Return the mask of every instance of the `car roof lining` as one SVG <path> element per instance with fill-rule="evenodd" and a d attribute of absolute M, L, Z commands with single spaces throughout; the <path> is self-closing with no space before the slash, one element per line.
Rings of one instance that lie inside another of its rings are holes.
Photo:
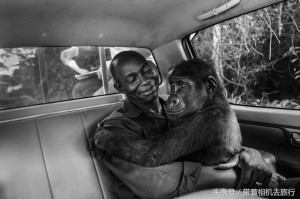
<path fill-rule="evenodd" d="M 259 0 L 242 0 L 239 5 L 215 17 L 202 21 L 196 20 L 196 15 L 209 11 L 229 1 L 226 0 L 162 0 L 84 0 L 32 0 L 20 1 L 2 0 L 0 3 L 0 47 L 50 46 L 94 45 L 107 46 L 127 46 L 146 47 L 152 49 L 174 40 L 205 27 L 258 8 L 282 1 L 283 0 L 267 0 L 263 1 Z"/>

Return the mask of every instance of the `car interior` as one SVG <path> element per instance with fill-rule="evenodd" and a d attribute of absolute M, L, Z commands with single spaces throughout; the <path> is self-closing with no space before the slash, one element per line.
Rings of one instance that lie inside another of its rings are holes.
<path fill-rule="evenodd" d="M 103 91 L 98 95 L 89 94 L 81 97 L 72 97 L 72 87 L 81 80 L 75 78 L 75 72 L 62 64 L 51 67 L 60 61 L 60 52 L 72 46 L 96 46 L 100 65 L 108 66 L 114 52 L 118 47 L 140 49 L 148 51 L 161 79 L 160 96 L 166 96 L 170 93 L 167 78 L 170 68 L 182 61 L 198 57 L 192 42 L 193 37 L 209 27 L 248 13 L 284 2 L 291 2 L 298 5 L 299 1 L 265 0 L 209 0 L 166 0 L 162 1 L 156 0 L 87 0 L 83 1 L 77 0 L 33 0 L 19 1 L 1 0 L 0 5 L 0 171 L 0 199 L 19 199 L 23 198 L 38 199 L 52 199 L 98 198 L 109 199 L 113 198 L 110 173 L 101 160 L 94 158 L 89 149 L 89 141 L 98 124 L 114 110 L 121 106 L 124 95 L 111 90 L 108 67 L 101 67 Z M 231 105 L 237 116 L 241 129 L 243 140 L 243 145 L 259 150 L 271 169 L 286 177 L 300 177 L 300 110 L 289 108 L 279 108 L 244 105 L 232 102 Z M 201 192 L 188 198 L 208 198 L 206 194 L 213 193 Z M 64 88 L 68 88 L 64 98 L 58 97 Z M 20 92 L 23 88 L 26 95 L 11 94 Z M 300 98 L 300 90 L 298 86 L 295 94 Z M 21 63 L 30 71 L 21 70 Z M 298 34 L 300 39 L 300 31 L 295 30 Z M 37 78 L 30 79 L 33 74 Z M 73 77 L 69 81 L 66 77 Z M 59 81 L 64 86 L 58 85 Z M 78 63 L 84 62 L 78 59 Z"/>

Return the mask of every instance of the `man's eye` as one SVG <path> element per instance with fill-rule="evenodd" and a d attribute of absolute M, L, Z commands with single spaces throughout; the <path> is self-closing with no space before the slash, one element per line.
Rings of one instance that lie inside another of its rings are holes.
<path fill-rule="evenodd" d="M 144 68 L 143 72 L 146 73 L 148 73 L 152 71 L 151 68 L 147 67 L 148 68 Z"/>
<path fill-rule="evenodd" d="M 130 77 L 126 80 L 130 83 L 131 83 L 135 81 L 137 79 L 134 77 Z"/>

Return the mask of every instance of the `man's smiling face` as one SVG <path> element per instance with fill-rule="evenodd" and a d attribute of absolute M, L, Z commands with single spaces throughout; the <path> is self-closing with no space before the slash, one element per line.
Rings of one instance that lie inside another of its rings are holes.
<path fill-rule="evenodd" d="M 159 83 L 159 79 L 158 75 L 149 64 L 146 59 L 138 58 L 129 60 L 125 63 L 120 65 L 117 69 L 118 82 L 120 91 L 126 95 L 128 99 L 135 103 L 149 103 L 153 102 L 153 100 L 157 98 L 158 94 Z"/>

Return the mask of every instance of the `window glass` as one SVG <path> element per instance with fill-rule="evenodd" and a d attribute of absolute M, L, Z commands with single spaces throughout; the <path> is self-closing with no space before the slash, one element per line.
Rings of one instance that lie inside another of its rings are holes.
<path fill-rule="evenodd" d="M 228 95 L 228 100 L 232 103 L 255 106 L 277 107 L 279 108 L 300 109 L 300 24 L 299 1 L 288 1 L 283 3 L 274 5 L 224 22 L 208 28 L 190 36 L 191 43 L 197 56 L 198 57 L 212 63 L 217 69 L 223 79 Z"/>
<path fill-rule="evenodd" d="M 143 55 L 146 59 L 155 63 L 150 50 L 141 48 L 109 47 L 81 46 L 74 46 L 70 47 L 49 47 L 0 49 L 0 109 L 5 109 L 40 104 L 82 98 L 117 93 L 118 91 L 114 89 L 113 82 L 109 68 L 110 63 L 113 57 L 121 51 L 130 50 L 136 51 Z"/>
<path fill-rule="evenodd" d="M 15 107 L 25 106 L 42 103 L 44 102 L 42 91 L 42 88 L 40 76 L 40 69 L 38 66 L 38 60 L 36 48 L 15 48 L 9 49 L 0 49 L 0 109 L 3 109 Z"/>

